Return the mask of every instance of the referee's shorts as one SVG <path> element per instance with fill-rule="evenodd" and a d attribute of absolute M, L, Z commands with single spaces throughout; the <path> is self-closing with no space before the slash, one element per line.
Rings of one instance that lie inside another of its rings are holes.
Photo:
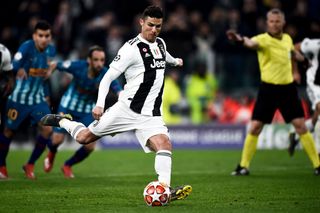
<path fill-rule="evenodd" d="M 296 118 L 304 118 L 304 113 L 301 102 L 300 98 L 299 98 L 297 89 L 294 83 L 292 83 L 285 85 L 276 85 L 268 83 L 261 82 L 259 89 L 257 98 L 253 112 L 252 120 L 256 120 L 260 121 L 264 123 L 271 123 L 276 110 L 279 109 L 286 123 L 290 122 Z"/>

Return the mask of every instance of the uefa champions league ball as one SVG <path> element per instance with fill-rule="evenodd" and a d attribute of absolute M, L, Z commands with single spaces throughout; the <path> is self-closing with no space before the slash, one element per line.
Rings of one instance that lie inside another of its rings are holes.
<path fill-rule="evenodd" d="M 144 200 L 148 206 L 163 206 L 168 204 L 170 200 L 170 194 L 171 196 L 170 190 L 168 186 L 166 186 L 158 181 L 152 181 L 145 187 L 143 192 Z"/>

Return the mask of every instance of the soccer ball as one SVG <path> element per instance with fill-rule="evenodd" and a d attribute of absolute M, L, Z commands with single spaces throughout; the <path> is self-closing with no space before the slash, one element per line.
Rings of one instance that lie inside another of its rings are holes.
<path fill-rule="evenodd" d="M 171 195 L 169 187 L 166 186 L 158 181 L 152 181 L 145 187 L 143 192 L 144 200 L 148 206 L 163 206 L 168 204 L 170 199 L 170 195 Z"/>

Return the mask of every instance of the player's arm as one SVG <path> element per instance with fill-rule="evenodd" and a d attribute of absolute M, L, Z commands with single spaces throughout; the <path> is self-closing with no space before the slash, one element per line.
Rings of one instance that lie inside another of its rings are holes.
<path fill-rule="evenodd" d="M 12 64 L 13 66 L 13 71 L 16 75 L 16 78 L 19 79 L 27 79 L 28 75 L 26 70 L 25 70 L 23 66 L 25 63 L 27 59 L 29 54 L 28 53 L 29 44 L 27 43 L 23 43 L 19 48 L 16 54 L 14 55 Z"/>
<path fill-rule="evenodd" d="M 173 55 L 172 57 L 170 53 L 166 51 L 166 62 L 171 65 L 176 66 L 183 66 L 183 60 L 180 58 L 174 58 Z"/>
<path fill-rule="evenodd" d="M 259 43 L 245 36 L 243 36 L 235 31 L 233 30 L 228 30 L 226 33 L 227 36 L 229 40 L 237 43 L 241 44 L 247 48 L 251 49 L 256 50 L 259 48 Z"/>
<path fill-rule="evenodd" d="M 294 81 L 300 84 L 301 82 L 301 76 L 299 72 L 297 63 L 296 58 L 295 60 L 292 56 L 291 60 L 292 66 L 292 70 Z"/>
<path fill-rule="evenodd" d="M 109 91 L 109 88 L 111 84 L 111 82 L 118 78 L 121 74 L 121 71 L 117 70 L 114 68 L 110 67 L 108 71 L 104 76 L 100 82 L 99 87 L 98 94 L 98 98 L 96 104 L 96 105 L 92 111 L 93 116 L 97 121 L 102 116 L 105 104 L 105 100 L 107 95 Z"/>

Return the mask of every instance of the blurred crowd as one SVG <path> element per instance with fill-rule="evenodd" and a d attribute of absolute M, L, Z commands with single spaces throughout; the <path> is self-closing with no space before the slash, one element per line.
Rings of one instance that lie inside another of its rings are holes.
<path fill-rule="evenodd" d="M 168 124 L 192 123 L 197 124 L 216 121 L 226 123 L 245 123 L 250 119 L 256 88 L 259 82 L 259 74 L 256 53 L 229 42 L 225 35 L 226 30 L 232 28 L 245 35 L 252 36 L 265 31 L 265 15 L 268 10 L 275 7 L 282 9 L 286 16 L 286 26 L 285 31 L 290 34 L 295 42 L 301 41 L 305 37 L 312 38 L 316 37 L 320 38 L 320 0 L 200 0 L 141 0 L 137 1 L 123 0 L 114 1 L 110 0 L 13 0 L 0 8 L 0 42 L 6 45 L 14 55 L 20 43 L 31 37 L 33 26 L 40 19 L 45 19 L 53 25 L 53 37 L 58 53 L 58 59 L 69 60 L 86 57 L 87 49 L 91 46 L 96 44 L 105 48 L 107 55 L 107 66 L 113 59 L 124 42 L 136 36 L 139 31 L 138 19 L 141 12 L 147 5 L 154 4 L 162 6 L 165 12 L 165 20 L 160 36 L 166 40 L 168 50 L 175 56 L 183 58 L 185 63 L 183 69 L 168 69 L 166 81 L 171 88 L 164 92 L 164 109 L 169 116 L 165 118 Z M 51 80 L 52 103 L 57 103 L 60 95 L 70 80 L 66 77 L 57 76 L 58 80 Z"/>

